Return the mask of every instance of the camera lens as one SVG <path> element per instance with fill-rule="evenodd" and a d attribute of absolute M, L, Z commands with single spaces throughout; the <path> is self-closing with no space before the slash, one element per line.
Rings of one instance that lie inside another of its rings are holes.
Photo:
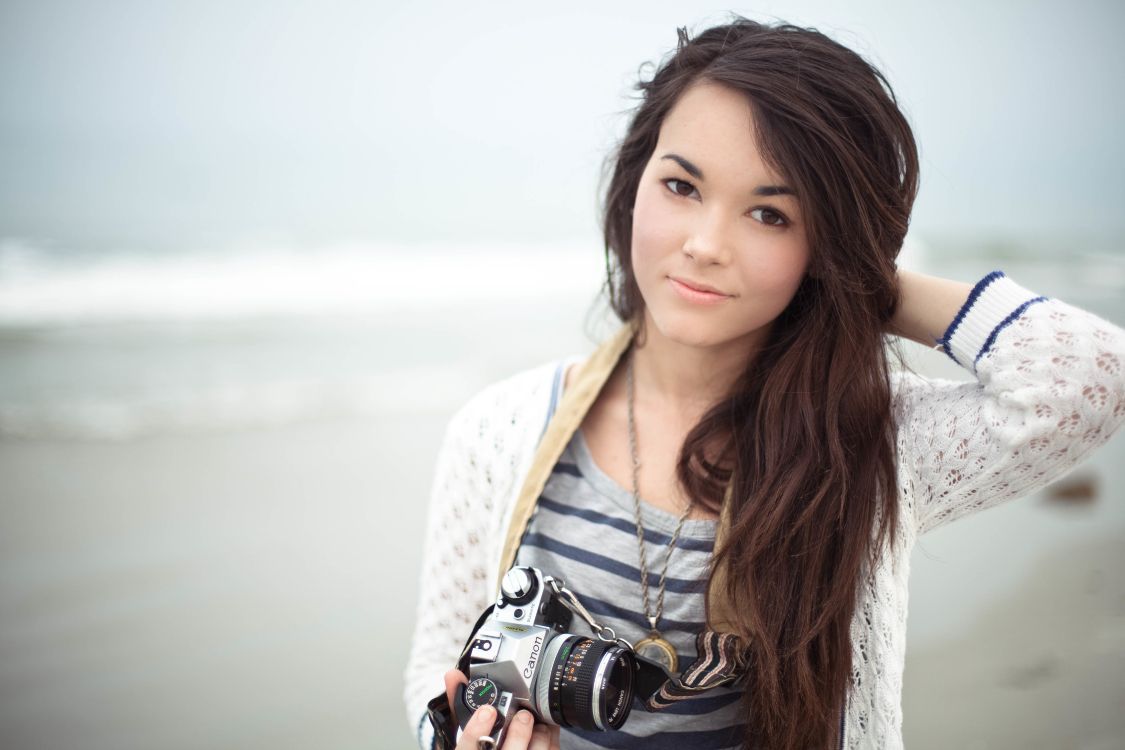
<path fill-rule="evenodd" d="M 540 715 L 549 716 L 556 724 L 591 730 L 618 729 L 623 725 L 631 709 L 634 689 L 635 661 L 631 652 L 614 643 L 573 635 L 560 635 L 548 643 L 542 667 L 536 677 L 535 694 Z"/>

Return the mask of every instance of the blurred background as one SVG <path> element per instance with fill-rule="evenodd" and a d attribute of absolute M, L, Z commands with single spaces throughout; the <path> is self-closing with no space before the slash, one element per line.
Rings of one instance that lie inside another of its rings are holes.
<path fill-rule="evenodd" d="M 0 4 L 0 746 L 19 750 L 166 748 L 408 748 L 414 743 L 400 698 L 430 474 L 449 414 L 484 384 L 555 357 L 591 350 L 606 329 L 597 210 L 601 161 L 623 131 L 636 77 L 675 46 L 677 25 L 697 31 L 729 19 L 725 12 L 816 27 L 865 55 L 887 74 L 920 142 L 923 183 L 902 265 L 971 282 L 997 267 L 1028 287 L 1125 324 L 1125 47 L 1119 43 L 1125 8 L 1119 2 L 760 2 L 749 5 L 577 1 L 548 10 L 521 3 L 248 2 L 35 2 Z M 1118 437 L 1068 477 L 1045 491 L 928 534 L 914 552 L 904 704 L 906 744 L 913 748 L 1119 748 L 1125 746 L 1124 442 Z M 907 343 L 919 369 L 940 377 L 966 377 L 943 356 Z"/>

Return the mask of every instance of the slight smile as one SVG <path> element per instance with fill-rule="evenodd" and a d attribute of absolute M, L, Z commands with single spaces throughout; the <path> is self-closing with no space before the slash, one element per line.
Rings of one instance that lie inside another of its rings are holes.
<path fill-rule="evenodd" d="M 672 287 L 682 298 L 690 302 L 701 304 L 716 304 L 732 297 L 731 296 L 712 289 L 696 287 L 685 281 L 669 276 L 668 279 Z"/>

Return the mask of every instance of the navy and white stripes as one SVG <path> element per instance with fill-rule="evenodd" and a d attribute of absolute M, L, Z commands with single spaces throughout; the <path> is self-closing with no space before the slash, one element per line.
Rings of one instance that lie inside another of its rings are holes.
<path fill-rule="evenodd" d="M 966 301 L 942 337 L 936 341 L 947 355 L 960 365 L 975 371 L 977 363 L 991 348 L 999 332 L 1019 317 L 1030 305 L 1044 301 L 1047 297 L 1033 295 L 1007 278 L 1002 271 L 996 270 L 979 280 L 972 289 Z M 974 349 L 970 342 L 984 340 L 979 349 Z M 990 328 L 985 331 L 982 326 Z"/>
<path fill-rule="evenodd" d="M 649 628 L 643 612 L 638 549 L 632 494 L 609 477 L 595 464 L 580 429 L 575 432 L 546 483 L 517 555 L 518 564 L 533 565 L 563 580 L 593 614 L 631 643 L 648 635 Z M 722 686 L 663 712 L 649 713 L 637 702 L 622 731 L 592 733 L 563 729 L 562 748 L 588 750 L 596 748 L 706 748 L 738 747 L 744 724 L 739 690 Z M 668 565 L 663 615 L 659 623 L 662 633 L 678 651 L 681 667 L 696 659 L 695 635 L 705 628 L 704 594 L 716 529 L 714 520 L 686 520 Z M 644 502 L 642 508 L 651 597 L 654 603 L 660 574 L 678 518 Z M 572 626 L 573 632 L 586 634 L 589 630 L 577 617 Z"/>

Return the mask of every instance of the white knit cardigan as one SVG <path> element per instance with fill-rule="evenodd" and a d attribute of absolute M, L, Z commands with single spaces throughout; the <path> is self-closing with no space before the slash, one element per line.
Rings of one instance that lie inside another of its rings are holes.
<path fill-rule="evenodd" d="M 860 602 L 851 625 L 853 656 L 852 684 L 846 709 L 845 736 L 847 748 L 900 748 L 910 552 L 919 534 L 961 517 L 1032 492 L 1065 473 L 1110 437 L 1125 419 L 1125 331 L 1092 314 L 1057 300 L 1039 297 L 996 271 L 979 281 L 939 344 L 976 379 L 963 382 L 925 378 L 911 372 L 892 372 L 893 409 L 897 427 L 898 473 L 902 518 L 891 555 L 873 572 L 864 575 Z M 557 360 L 525 371 L 483 389 L 451 417 L 437 460 L 423 553 L 416 624 L 405 676 L 404 694 L 408 718 L 423 747 L 429 747 L 431 737 L 424 704 L 443 689 L 442 675 L 453 667 L 473 623 L 495 596 L 501 549 L 511 512 L 547 418 Z"/>

